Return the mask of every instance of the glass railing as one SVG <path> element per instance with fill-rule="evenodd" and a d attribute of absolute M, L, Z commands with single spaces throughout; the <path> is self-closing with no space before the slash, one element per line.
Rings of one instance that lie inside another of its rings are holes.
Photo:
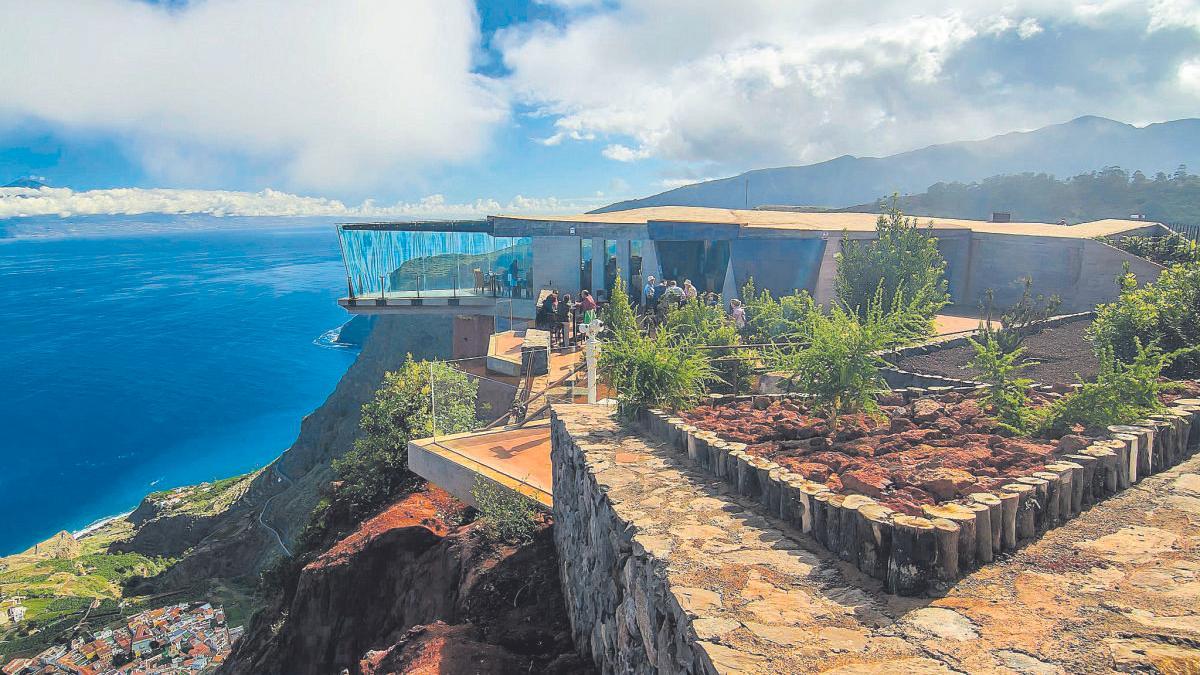
<path fill-rule="evenodd" d="M 438 231 L 383 229 L 352 225 L 340 225 L 338 232 L 346 268 L 348 293 L 353 298 L 420 298 L 487 297 L 528 298 L 532 296 L 531 286 L 533 259 L 531 241 L 529 237 L 496 237 L 479 231 Z"/>

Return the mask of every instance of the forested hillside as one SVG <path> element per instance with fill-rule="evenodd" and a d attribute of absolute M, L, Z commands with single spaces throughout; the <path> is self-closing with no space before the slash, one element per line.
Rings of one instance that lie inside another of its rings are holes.
<path fill-rule="evenodd" d="M 1171 174 L 1160 172 L 1150 177 L 1136 170 L 1131 174 L 1121 168 L 1114 166 L 1064 179 L 1043 173 L 1028 173 L 993 176 L 978 182 L 938 182 L 921 194 L 901 196 L 900 207 L 906 213 L 931 216 L 988 219 L 994 211 L 1010 212 L 1014 221 L 1055 222 L 1065 218 L 1070 223 L 1084 222 L 1106 218 L 1127 218 L 1133 214 L 1142 214 L 1149 220 L 1167 222 L 1200 223 L 1200 178 L 1182 166 Z M 844 209 L 880 211 L 887 200 L 881 199 L 877 203 Z"/>

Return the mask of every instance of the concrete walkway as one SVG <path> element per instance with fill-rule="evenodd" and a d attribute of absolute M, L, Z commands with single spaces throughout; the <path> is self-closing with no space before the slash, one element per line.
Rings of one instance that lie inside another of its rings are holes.
<path fill-rule="evenodd" d="M 965 578 L 936 598 L 902 598 L 883 593 L 878 583 L 831 556 L 787 525 L 761 515 L 757 506 L 730 495 L 724 484 L 693 468 L 678 454 L 616 425 L 600 409 L 576 405 L 571 426 L 588 429 L 582 440 L 615 512 L 637 529 L 636 542 L 665 563 L 666 582 L 688 615 L 702 647 L 720 672 L 773 673 L 827 672 L 844 673 L 1013 673 L 1126 672 L 1136 669 L 1195 673 L 1200 667 L 1200 458 L 1195 457 L 1110 499 L 1009 557 Z"/>

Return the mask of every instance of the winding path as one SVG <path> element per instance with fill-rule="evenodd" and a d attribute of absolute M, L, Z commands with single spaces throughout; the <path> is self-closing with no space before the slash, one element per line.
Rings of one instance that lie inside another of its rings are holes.
<path fill-rule="evenodd" d="M 279 532 L 272 526 L 266 522 L 265 517 L 267 511 L 271 503 L 279 494 L 276 494 L 267 499 L 257 518 L 260 525 L 271 533 L 280 547 L 284 552 L 286 556 L 291 557 L 292 553 L 283 540 Z M 289 485 L 293 482 L 288 476 L 278 469 L 276 465 L 272 463 L 270 470 L 277 478 L 277 482 L 286 481 Z"/>

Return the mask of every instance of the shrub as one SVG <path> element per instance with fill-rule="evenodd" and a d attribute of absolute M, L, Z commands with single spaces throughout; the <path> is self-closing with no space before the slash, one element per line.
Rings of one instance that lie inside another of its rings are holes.
<path fill-rule="evenodd" d="M 1083 383 L 1077 391 L 1062 398 L 1050 407 L 1042 424 L 1043 432 L 1058 434 L 1066 432 L 1076 425 L 1086 428 L 1101 428 L 1111 425 L 1132 423 L 1163 407 L 1159 399 L 1162 387 L 1161 374 L 1179 354 L 1166 354 L 1156 345 L 1144 347 L 1137 341 L 1135 357 L 1128 364 L 1120 360 L 1108 349 L 1099 349 L 1100 369 L 1095 382 Z"/>
<path fill-rule="evenodd" d="M 877 238 L 873 240 L 852 240 L 844 236 L 841 251 L 837 257 L 838 266 L 835 287 L 840 303 L 865 319 L 878 289 L 882 288 L 884 301 L 883 312 L 889 313 L 896 309 L 895 299 L 905 298 L 910 309 L 916 309 L 923 322 L 918 327 L 922 335 L 932 334 L 934 315 L 949 302 L 945 275 L 946 263 L 937 248 L 937 239 L 927 231 L 919 230 L 915 218 L 905 218 L 893 196 L 892 206 L 877 219 Z"/>
<path fill-rule="evenodd" d="M 619 415 L 630 420 L 640 407 L 664 407 L 672 409 L 683 409 L 694 403 L 704 392 L 706 384 L 714 379 L 713 371 L 706 358 L 695 350 L 674 340 L 666 330 L 660 330 L 653 336 L 644 335 L 637 331 L 622 334 L 603 345 L 598 366 L 602 379 L 616 390 Z"/>
<path fill-rule="evenodd" d="M 530 499 L 500 487 L 488 480 L 477 478 L 471 493 L 476 503 L 476 509 L 480 512 L 481 532 L 489 541 L 513 544 L 518 544 L 531 541 L 537 530 L 537 508 Z"/>
<path fill-rule="evenodd" d="M 828 313 L 817 311 L 811 313 L 807 322 L 808 346 L 796 351 L 776 349 L 768 357 L 775 367 L 789 373 L 789 387 L 813 397 L 815 405 L 826 417 L 830 433 L 836 430 L 839 417 L 846 413 L 861 411 L 869 413 L 877 411 L 876 396 L 888 389 L 879 372 L 887 364 L 881 355 L 884 350 L 896 344 L 899 335 L 906 330 L 907 319 L 899 314 L 884 312 L 881 288 L 869 304 L 867 314 L 863 317 L 846 307 L 834 306 Z"/>
<path fill-rule="evenodd" d="M 626 289 L 624 281 L 618 272 L 608 304 L 604 309 L 602 319 L 607 329 L 614 335 L 620 335 L 638 331 L 637 319 Z"/>
<path fill-rule="evenodd" d="M 993 292 L 990 288 L 986 294 L 986 307 L 983 331 L 997 342 L 1001 351 L 1006 354 L 1016 351 L 1028 336 L 1037 331 L 1038 325 L 1053 316 L 1061 306 L 1061 298 L 1055 294 L 1047 297 L 1042 294 L 1034 295 L 1032 291 L 1033 277 L 1026 276 L 1021 279 L 1024 285 L 1022 296 L 1015 304 L 1001 312 L 999 319 L 1000 329 L 994 329 L 991 325 L 993 310 Z"/>
<path fill-rule="evenodd" d="M 1025 433 L 1037 422 L 1035 412 L 1030 408 L 1028 393 L 1032 380 L 1018 377 L 1020 371 L 1032 363 L 1021 363 L 1022 348 L 1007 350 L 997 338 L 997 332 L 986 330 L 983 335 L 983 342 L 968 339 L 976 354 L 968 364 L 979 373 L 980 380 L 991 386 L 984 392 L 983 400 L 991 409 L 992 413 L 1001 424 L 1015 433 Z"/>
<path fill-rule="evenodd" d="M 351 520 L 369 514 L 408 491 L 419 481 L 407 468 L 407 447 L 410 440 L 439 433 L 448 434 L 469 431 L 476 428 L 475 406 L 478 384 L 464 373 L 444 363 L 416 361 L 410 356 L 398 370 L 385 374 L 383 383 L 373 400 L 363 405 L 360 425 L 361 435 L 350 452 L 334 462 L 333 468 L 341 485 L 331 497 L 336 506 L 347 511 Z M 436 421 L 431 401 L 431 391 L 436 402 Z"/>
<path fill-rule="evenodd" d="M 1139 351 L 1139 345 L 1155 344 L 1168 353 L 1200 344 L 1200 263 L 1174 266 L 1163 271 L 1157 281 L 1138 288 L 1126 282 L 1118 299 L 1112 303 L 1101 305 L 1097 308 L 1097 316 L 1089 330 L 1089 336 L 1097 349 L 1110 351 L 1119 361 L 1132 364 Z M 1171 377 L 1185 377 L 1200 374 L 1200 355 L 1193 350 L 1177 354 L 1165 373 Z"/>
<path fill-rule="evenodd" d="M 1130 253 L 1162 265 L 1167 265 L 1200 262 L 1200 245 L 1178 232 L 1172 232 L 1161 236 L 1134 236 L 1119 238 L 1100 238 L 1103 242 Z"/>
<path fill-rule="evenodd" d="M 701 302 L 688 302 L 668 311 L 660 330 L 667 333 L 675 343 L 699 351 L 711 366 L 717 379 L 724 384 L 723 388 L 730 392 L 738 392 L 748 390 L 756 359 L 753 351 L 736 348 L 740 343 L 739 333 L 720 306 L 711 306 Z"/>
<path fill-rule="evenodd" d="M 815 310 L 815 304 L 807 291 L 798 291 L 792 295 L 786 295 L 775 299 L 768 289 L 757 290 L 752 277 L 742 289 L 742 298 L 746 314 L 746 326 L 740 331 L 747 344 L 787 343 L 806 339 L 807 322 L 809 314 Z"/>

